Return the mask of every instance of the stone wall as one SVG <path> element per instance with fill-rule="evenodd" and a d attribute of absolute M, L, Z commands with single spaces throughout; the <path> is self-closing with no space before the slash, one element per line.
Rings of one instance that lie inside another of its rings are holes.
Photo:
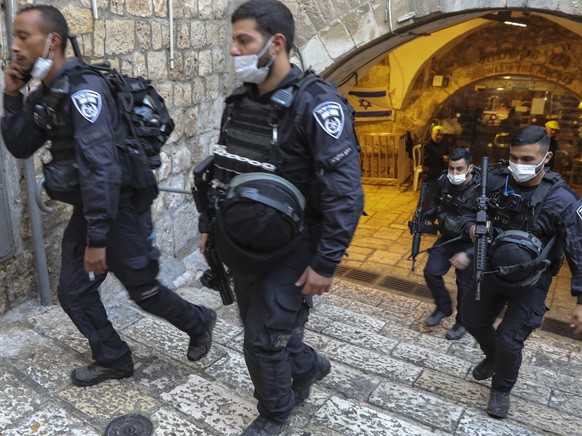
<path fill-rule="evenodd" d="M 107 60 L 122 72 L 131 75 L 142 75 L 151 79 L 167 103 L 176 126 L 162 153 L 162 167 L 156 172 L 161 186 L 190 189 L 192 165 L 208 154 L 210 144 L 216 141 L 224 96 L 232 87 L 230 60 L 228 55 L 230 0 L 173 0 L 175 58 L 170 66 L 170 26 L 167 0 L 98 0 L 98 17 L 94 20 L 90 0 L 66 1 L 53 0 L 49 3 L 59 8 L 67 18 L 72 33 L 76 34 L 83 54 L 92 62 Z M 157 244 L 162 252 L 162 280 L 172 287 L 194 281 L 204 267 L 204 261 L 197 251 L 197 213 L 191 196 L 162 192 L 153 205 Z M 32 298 L 38 299 L 38 288 L 26 202 L 26 189 L 21 177 L 21 162 L 14 159 L 6 152 L 0 169 L 4 171 L 9 198 L 15 250 L 14 256 L 0 263 L 0 314 L 23 301 Z M 49 204 L 55 209 L 54 213 L 41 215 L 53 301 L 56 301 L 56 288 L 60 266 L 60 240 L 70 212 L 69 205 Z M 3 35 L 2 53 L 6 53 L 6 35 Z M 35 164 L 39 175 L 39 158 L 37 153 Z M 115 280 L 108 280 L 108 286 L 116 286 Z"/>

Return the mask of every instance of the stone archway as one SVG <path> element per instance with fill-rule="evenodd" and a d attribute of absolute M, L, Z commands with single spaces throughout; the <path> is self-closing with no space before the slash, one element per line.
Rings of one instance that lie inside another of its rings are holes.
<path fill-rule="evenodd" d="M 457 91 L 481 79 L 502 75 L 522 75 L 540 78 L 556 83 L 577 96 L 582 96 L 582 68 L 577 61 L 582 55 L 582 37 L 540 17 L 533 17 L 531 26 L 517 33 L 508 31 L 507 26 L 496 24 L 481 29 L 443 48 L 418 71 L 400 112 L 398 125 L 405 130 L 410 130 L 422 138 L 421 126 L 427 125 L 444 102 Z M 435 74 L 445 75 L 448 79 L 448 87 L 432 87 L 430 82 Z M 538 31 L 543 26 L 543 34 Z"/>

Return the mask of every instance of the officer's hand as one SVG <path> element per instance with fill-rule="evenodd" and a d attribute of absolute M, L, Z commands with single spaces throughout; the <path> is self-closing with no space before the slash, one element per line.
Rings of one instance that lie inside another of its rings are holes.
<path fill-rule="evenodd" d="M 88 247 L 85 249 L 84 260 L 84 271 L 87 273 L 94 273 L 95 275 L 102 274 L 106 272 L 108 268 L 106 261 L 106 247 L 99 248 L 95 247 Z"/>
<path fill-rule="evenodd" d="M 462 270 L 463 270 L 469 266 L 471 261 L 470 257 L 464 252 L 460 252 L 455 254 L 449 259 L 449 260 L 452 266 L 457 269 Z"/>
<path fill-rule="evenodd" d="M 209 234 L 207 233 L 200 233 L 200 238 L 198 246 L 199 249 L 202 254 L 205 254 L 207 243 L 209 238 Z"/>
<path fill-rule="evenodd" d="M 471 226 L 468 232 L 469 236 L 474 244 L 476 240 L 476 226 L 475 224 Z"/>
<path fill-rule="evenodd" d="M 21 71 L 21 69 L 14 63 L 12 63 L 4 69 L 4 78 L 5 86 L 4 91 L 7 95 L 16 96 L 19 92 L 22 87 L 24 87 L 28 80 L 28 75 Z"/>
<path fill-rule="evenodd" d="M 302 294 L 307 296 L 320 295 L 330 290 L 333 279 L 332 277 L 327 277 L 320 275 L 314 271 L 308 266 L 304 272 L 295 284 L 295 286 L 302 287 Z"/>
<path fill-rule="evenodd" d="M 582 333 L 582 304 L 578 304 L 572 312 L 571 321 L 570 327 L 574 329 L 574 334 L 578 334 Z"/>

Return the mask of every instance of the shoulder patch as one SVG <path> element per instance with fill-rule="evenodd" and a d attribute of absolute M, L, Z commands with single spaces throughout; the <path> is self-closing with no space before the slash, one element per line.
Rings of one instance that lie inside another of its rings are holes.
<path fill-rule="evenodd" d="M 582 206 L 581 206 L 576 210 L 578 211 L 576 211 L 580 219 L 582 219 Z"/>
<path fill-rule="evenodd" d="M 319 104 L 319 105 L 313 109 L 313 115 L 324 131 L 335 139 L 339 139 L 344 127 L 344 113 L 339 103 L 330 101 Z"/>
<path fill-rule="evenodd" d="M 71 98 L 75 107 L 82 116 L 90 122 L 93 123 L 96 121 L 100 114 L 102 106 L 102 102 L 101 95 L 94 91 L 85 89 L 75 92 L 71 97 Z"/>

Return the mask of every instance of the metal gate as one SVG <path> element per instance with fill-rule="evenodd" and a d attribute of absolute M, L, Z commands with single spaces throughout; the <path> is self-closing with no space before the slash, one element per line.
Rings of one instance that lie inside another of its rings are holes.
<path fill-rule="evenodd" d="M 360 156 L 362 175 L 365 183 L 367 179 L 379 181 L 388 181 L 396 184 L 400 186 L 411 176 L 410 160 L 406 151 L 406 135 L 403 133 L 375 133 L 373 134 L 362 134 L 358 135 L 362 151 Z"/>

